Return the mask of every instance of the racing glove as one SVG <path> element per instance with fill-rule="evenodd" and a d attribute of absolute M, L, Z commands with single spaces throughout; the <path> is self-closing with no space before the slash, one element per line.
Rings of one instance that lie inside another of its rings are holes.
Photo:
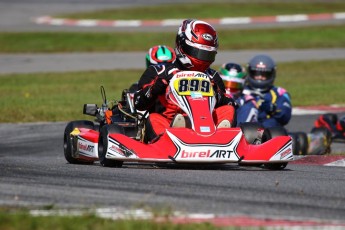
<path fill-rule="evenodd" d="M 269 101 L 265 101 L 263 102 L 262 102 L 259 108 L 259 110 L 264 111 L 268 114 L 272 115 L 273 114 L 275 113 L 277 108 L 276 104 L 272 103 Z"/>
<path fill-rule="evenodd" d="M 232 98 L 225 96 L 222 92 L 218 91 L 216 94 L 217 104 L 221 106 L 222 105 L 228 105 L 233 106 L 236 110 L 239 106 L 239 104 Z"/>

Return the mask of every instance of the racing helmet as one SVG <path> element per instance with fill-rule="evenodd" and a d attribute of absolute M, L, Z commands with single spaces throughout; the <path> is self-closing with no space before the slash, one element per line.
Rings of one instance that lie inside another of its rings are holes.
<path fill-rule="evenodd" d="M 239 96 L 241 93 L 244 87 L 246 75 L 246 72 L 244 68 L 240 65 L 236 63 L 232 63 L 230 62 L 228 63 L 224 63 L 220 68 L 219 72 L 222 79 L 224 83 L 226 91 L 226 94 L 231 97 L 234 96 Z"/>
<path fill-rule="evenodd" d="M 176 45 L 175 49 L 177 60 L 181 63 L 183 67 L 187 69 L 196 71 L 205 72 L 208 67 L 214 62 L 217 52 L 218 46 L 218 39 L 217 34 L 215 30 L 211 25 L 206 22 L 192 19 L 188 19 L 183 21 L 178 30 L 176 37 Z"/>
<path fill-rule="evenodd" d="M 260 54 L 253 57 L 249 62 L 247 68 L 248 75 L 247 82 L 248 80 L 248 85 L 252 88 L 261 91 L 265 91 L 270 89 L 273 85 L 276 75 L 276 65 L 272 58 L 269 56 L 264 54 Z M 258 75 L 264 77 L 264 79 L 258 79 Z"/>
<path fill-rule="evenodd" d="M 165 45 L 159 45 L 151 47 L 146 55 L 146 67 L 148 67 L 152 65 L 163 64 L 171 63 L 175 61 L 176 59 L 176 55 L 173 49 L 173 48 L 170 47 Z"/>

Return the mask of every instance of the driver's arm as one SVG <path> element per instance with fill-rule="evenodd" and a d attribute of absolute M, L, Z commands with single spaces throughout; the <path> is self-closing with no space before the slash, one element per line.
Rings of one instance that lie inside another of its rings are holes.
<path fill-rule="evenodd" d="M 157 98 L 160 94 L 164 94 L 168 83 L 166 82 L 159 76 L 161 72 L 158 72 L 156 67 L 154 66 L 149 66 L 144 72 L 141 77 L 138 83 L 138 87 L 139 89 L 134 95 L 134 105 L 137 110 L 147 110 L 154 105 L 155 102 Z"/>
<path fill-rule="evenodd" d="M 216 71 L 212 77 L 213 88 L 215 92 L 217 101 L 217 108 L 218 106 L 227 105 L 231 105 L 235 107 L 236 109 L 238 106 L 234 99 L 230 98 L 225 95 L 225 87 L 223 81 L 219 75 Z"/>

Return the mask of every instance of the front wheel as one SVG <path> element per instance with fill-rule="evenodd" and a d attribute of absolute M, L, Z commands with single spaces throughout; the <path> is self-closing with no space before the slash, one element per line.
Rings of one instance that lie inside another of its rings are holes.
<path fill-rule="evenodd" d="M 288 136 L 288 134 L 285 128 L 281 127 L 271 127 L 265 129 L 262 136 L 262 143 L 266 142 L 269 140 L 270 140 L 275 137 L 282 136 Z M 263 166 L 268 169 L 273 170 L 280 170 L 284 169 L 287 165 L 289 163 L 265 163 Z"/>
<path fill-rule="evenodd" d="M 98 145 L 98 154 L 99 160 L 101 165 L 105 167 L 118 167 L 118 168 L 122 167 L 123 163 L 123 161 L 113 160 L 108 159 L 107 160 L 106 155 L 108 148 L 108 138 L 109 134 L 117 133 L 122 134 L 124 134 L 124 128 L 120 126 L 115 124 L 111 124 L 109 125 L 105 125 L 101 128 L 100 133 Z"/>
<path fill-rule="evenodd" d="M 65 158 L 69 163 L 74 164 L 91 164 L 94 162 L 92 161 L 87 161 L 78 159 L 73 157 L 75 150 L 76 152 L 76 147 L 74 143 L 73 138 L 70 133 L 76 128 L 82 128 L 95 129 L 95 126 L 93 122 L 86 120 L 79 120 L 77 121 L 73 121 L 69 122 L 65 128 L 64 135 L 64 143 L 63 141 L 64 154 Z"/>

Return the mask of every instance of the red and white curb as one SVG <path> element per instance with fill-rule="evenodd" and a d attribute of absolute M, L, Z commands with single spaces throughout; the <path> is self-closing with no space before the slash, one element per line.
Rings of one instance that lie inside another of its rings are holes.
<path fill-rule="evenodd" d="M 295 115 L 307 115 L 316 114 L 335 113 L 345 113 L 345 105 L 338 105 L 334 104 L 336 105 L 324 105 L 312 106 L 308 106 L 294 107 L 292 111 L 292 114 Z"/>
<path fill-rule="evenodd" d="M 150 20 L 103 20 L 81 19 L 82 20 L 63 18 L 54 18 L 50 16 L 42 16 L 34 19 L 35 24 L 38 24 L 61 26 L 70 26 L 93 27 L 132 27 L 153 26 L 158 27 L 175 26 L 179 26 L 183 19 Z M 345 20 L 345 12 L 338 12 L 336 13 L 308 14 L 283 15 L 271 16 L 245 17 L 228 17 L 216 19 L 200 19 L 215 25 L 229 25 L 252 24 L 275 23 L 285 23 L 311 21 L 336 20 Z"/>
<path fill-rule="evenodd" d="M 200 223 L 209 223 L 218 227 L 266 227 L 276 229 L 292 229 L 290 228 L 299 229 L 341 229 L 345 228 L 345 222 L 326 221 L 310 219 L 309 220 L 290 218 L 282 219 L 280 218 L 254 217 L 239 215 L 234 215 L 230 216 L 210 214 L 194 213 L 186 214 L 175 212 L 163 217 L 160 217 L 151 212 L 142 209 L 128 210 L 117 208 L 97 208 L 99 209 L 86 211 L 80 210 L 31 210 L 30 214 L 34 216 L 79 216 L 91 213 L 99 217 L 108 219 L 117 220 L 152 220 L 153 222 L 160 223 L 168 222 L 177 224 Z"/>
<path fill-rule="evenodd" d="M 311 155 L 309 156 L 294 156 L 294 161 L 293 161 L 288 164 L 296 164 L 309 165 L 313 165 L 332 166 L 345 167 L 345 155 Z"/>

